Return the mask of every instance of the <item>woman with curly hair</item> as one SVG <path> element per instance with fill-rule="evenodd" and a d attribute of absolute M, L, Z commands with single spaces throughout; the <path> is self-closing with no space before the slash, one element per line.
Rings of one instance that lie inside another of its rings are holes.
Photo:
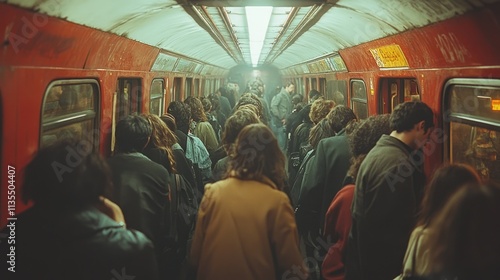
<path fill-rule="evenodd" d="M 218 148 L 219 144 L 217 139 L 216 134 L 212 126 L 208 121 L 208 119 L 203 108 L 203 104 L 198 98 L 189 96 L 191 97 L 186 98 L 184 102 L 186 104 L 191 108 L 191 115 L 193 121 L 190 126 L 190 131 L 203 142 L 210 155 Z"/>
<path fill-rule="evenodd" d="M 177 142 L 174 134 L 170 131 L 166 125 L 157 115 L 151 114 L 144 114 L 142 115 L 151 125 L 152 129 L 152 133 L 149 141 L 142 153 L 155 162 L 163 166 L 171 173 L 176 173 L 175 163 L 175 159 L 171 147 Z"/>
<path fill-rule="evenodd" d="M 295 275 L 307 277 L 307 271 L 298 247 L 298 238 L 293 211 L 288 198 L 281 190 L 284 186 L 285 176 L 285 159 L 271 130 L 265 124 L 251 124 L 241 130 L 234 146 L 234 153 L 230 160 L 228 177 L 213 184 L 207 184 L 198 214 L 195 232 L 191 250 L 191 262 L 197 269 L 197 279 L 238 279 L 242 280 L 265 279 L 289 279 Z"/>

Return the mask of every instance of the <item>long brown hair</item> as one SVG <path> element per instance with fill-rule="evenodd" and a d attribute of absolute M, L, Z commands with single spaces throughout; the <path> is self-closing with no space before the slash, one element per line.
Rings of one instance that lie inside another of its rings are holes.
<path fill-rule="evenodd" d="M 238 178 L 244 180 L 255 180 L 265 182 L 264 177 L 267 177 L 277 185 L 278 189 L 283 190 L 286 178 L 285 167 L 285 158 L 279 146 L 277 141 L 272 132 L 266 125 L 261 123 L 257 124 L 251 124 L 244 127 L 238 135 L 229 162 L 228 176 Z"/>
<path fill-rule="evenodd" d="M 142 115 L 151 123 L 152 128 L 152 132 L 148 146 L 151 147 L 157 148 L 165 152 L 168 158 L 170 165 L 171 170 L 168 171 L 172 172 L 176 172 L 175 163 L 175 159 L 171 148 L 177 141 L 175 135 L 167 126 L 158 116 L 151 114 L 146 115 Z"/>
<path fill-rule="evenodd" d="M 442 276 L 451 277 L 446 279 L 500 279 L 500 269 L 498 265 L 500 261 L 500 187 L 491 183 L 482 186 L 476 183 L 466 185 L 455 193 L 442 210 L 431 223 L 429 235 L 425 244 L 429 251 L 429 272 Z"/>
<path fill-rule="evenodd" d="M 453 194 L 465 184 L 470 183 L 480 183 L 480 178 L 476 171 L 470 166 L 463 164 L 448 164 L 450 165 L 445 165 L 436 170 L 426 189 L 422 203 L 422 210 L 419 219 L 418 225 L 420 226 L 427 227 Z"/>

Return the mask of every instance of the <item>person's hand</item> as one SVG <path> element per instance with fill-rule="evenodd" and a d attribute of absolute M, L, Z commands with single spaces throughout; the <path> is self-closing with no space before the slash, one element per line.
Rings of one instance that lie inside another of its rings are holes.
<path fill-rule="evenodd" d="M 100 196 L 100 203 L 98 203 L 97 207 L 100 211 L 108 216 L 112 219 L 121 224 L 125 225 L 125 221 L 123 213 L 120 207 L 116 204 L 110 200 L 102 196 Z"/>
<path fill-rule="evenodd" d="M 283 119 L 281 120 L 283 125 L 286 125 L 286 119 Z"/>

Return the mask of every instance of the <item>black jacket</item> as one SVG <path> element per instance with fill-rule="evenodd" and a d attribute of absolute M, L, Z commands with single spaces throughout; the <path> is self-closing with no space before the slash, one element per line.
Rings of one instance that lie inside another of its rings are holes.
<path fill-rule="evenodd" d="M 137 231 L 125 229 L 95 208 L 90 206 L 81 210 L 65 211 L 60 209 L 50 210 L 35 206 L 18 216 L 15 222 L 15 243 L 9 244 L 4 235 L 10 235 L 10 228 L 3 228 L 0 241 L 1 263 L 0 279 L 9 279 L 63 280 L 70 279 L 79 280 L 98 279 L 107 280 L 135 276 L 135 280 L 144 279 L 158 279 L 158 269 L 152 244 L 145 235 Z M 6 269 L 11 266 L 4 260 L 11 250 L 12 245 L 15 250 L 15 274 Z"/>
<path fill-rule="evenodd" d="M 327 138 L 320 141 L 316 149 L 316 156 L 307 164 L 304 178 L 302 182 L 302 188 L 299 203 L 303 211 L 310 211 L 318 214 L 316 223 L 319 230 L 323 230 L 324 217 L 332 200 L 337 193 L 343 186 L 344 180 L 350 165 L 351 153 L 347 137 L 343 129 L 335 136 Z"/>
<path fill-rule="evenodd" d="M 108 162 L 111 168 L 113 177 L 114 189 L 113 199 L 122 209 L 128 227 L 142 232 L 153 242 L 158 259 L 159 267 L 164 268 L 165 266 L 160 259 L 162 255 L 169 247 L 170 238 L 169 231 L 169 215 L 168 188 L 170 175 L 164 167 L 152 161 L 141 153 L 122 153 L 109 158 Z"/>
<path fill-rule="evenodd" d="M 411 148 L 396 138 L 388 135 L 383 135 L 361 164 L 356 180 L 352 209 L 352 225 L 347 246 L 346 279 L 362 280 L 360 279 L 378 280 L 392 279 L 401 273 L 401 267 L 410 235 L 415 223 L 419 196 L 425 182 L 419 165 L 415 164 L 412 154 Z"/>

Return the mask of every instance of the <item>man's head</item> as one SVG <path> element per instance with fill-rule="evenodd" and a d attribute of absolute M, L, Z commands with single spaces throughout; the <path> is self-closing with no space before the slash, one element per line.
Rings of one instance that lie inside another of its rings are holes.
<path fill-rule="evenodd" d="M 130 115 L 125 118 L 119 121 L 116 126 L 116 144 L 118 151 L 125 153 L 137 152 L 141 152 L 148 143 L 150 137 L 152 133 L 152 128 L 150 124 L 144 117 L 136 115 Z"/>
<path fill-rule="evenodd" d="M 400 133 L 404 133 L 410 135 L 413 143 L 409 144 L 414 148 L 419 148 L 423 146 L 430 135 L 431 129 L 434 125 L 434 116 L 432 110 L 429 106 L 422 102 L 416 101 L 418 102 L 407 102 L 400 104 L 395 108 L 390 117 L 390 127 L 393 132 Z"/>
<path fill-rule="evenodd" d="M 290 82 L 286 84 L 285 89 L 289 94 L 292 94 L 294 92 L 295 86 L 292 82 Z"/>
<path fill-rule="evenodd" d="M 321 96 L 321 94 L 318 90 L 314 89 L 312 89 L 309 91 L 308 98 L 308 103 L 312 104 L 313 102 Z"/>
<path fill-rule="evenodd" d="M 353 111 L 353 110 L 345 106 L 341 105 L 337 105 L 330 111 L 326 117 L 328 123 L 334 132 L 337 133 L 347 126 L 351 121 L 355 121 L 358 119 Z"/>

